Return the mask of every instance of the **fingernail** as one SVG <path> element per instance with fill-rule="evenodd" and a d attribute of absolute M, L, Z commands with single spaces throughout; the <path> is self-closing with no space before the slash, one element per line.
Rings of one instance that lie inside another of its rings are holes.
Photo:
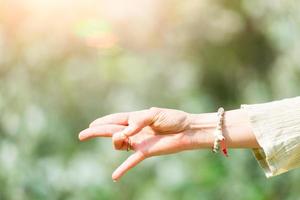
<path fill-rule="evenodd" d="M 81 131 L 78 136 L 79 139 L 81 140 L 83 138 L 84 134 L 84 133 L 85 132 Z"/>
<path fill-rule="evenodd" d="M 114 177 L 116 176 L 112 175 L 112 178 L 113 182 L 116 182 L 114 183 L 118 182 L 118 179 Z"/>
<path fill-rule="evenodd" d="M 119 133 L 118 135 L 116 134 L 114 135 L 113 136 L 112 144 L 113 143 L 115 149 L 118 150 L 122 147 L 124 139 L 122 138 L 124 137 L 119 136 Z"/>
<path fill-rule="evenodd" d="M 118 140 L 122 140 L 126 139 L 126 136 L 122 130 L 121 132 L 119 132 L 115 134 L 115 138 Z"/>
<path fill-rule="evenodd" d="M 122 131 L 125 136 L 127 136 L 128 133 L 130 133 L 135 129 L 131 126 L 126 127 L 123 131 Z"/>

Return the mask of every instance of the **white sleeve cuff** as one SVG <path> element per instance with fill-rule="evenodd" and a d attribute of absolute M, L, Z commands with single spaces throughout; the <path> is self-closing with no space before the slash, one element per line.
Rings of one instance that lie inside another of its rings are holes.
<path fill-rule="evenodd" d="M 245 110 L 249 117 L 256 138 L 261 148 L 253 149 L 254 155 L 263 169 L 267 177 L 278 175 L 300 166 L 300 96 L 295 98 L 285 99 L 284 100 L 261 104 L 247 105 L 242 105 L 241 108 Z"/>

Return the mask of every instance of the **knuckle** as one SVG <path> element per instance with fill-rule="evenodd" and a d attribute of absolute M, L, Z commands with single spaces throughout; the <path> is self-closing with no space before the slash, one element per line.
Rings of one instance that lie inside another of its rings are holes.
<path fill-rule="evenodd" d="M 112 141 L 112 145 L 115 150 L 120 150 L 120 145 L 117 143 L 119 142 L 113 139 Z"/>
<path fill-rule="evenodd" d="M 153 107 L 148 110 L 150 110 L 150 114 L 152 117 L 152 122 L 153 124 L 156 120 L 157 122 L 157 120 L 161 114 L 163 110 L 163 109 L 155 107 Z"/>
<path fill-rule="evenodd" d="M 161 108 L 155 107 L 151 107 L 149 110 L 151 111 L 158 112 L 162 109 Z"/>
<path fill-rule="evenodd" d="M 114 149 L 114 150 L 118 150 L 118 149 L 114 141 L 112 141 L 112 145 Z"/>

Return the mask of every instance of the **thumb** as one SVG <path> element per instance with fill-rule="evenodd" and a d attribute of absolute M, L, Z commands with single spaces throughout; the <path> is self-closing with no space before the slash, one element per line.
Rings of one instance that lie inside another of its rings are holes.
<path fill-rule="evenodd" d="M 146 158 L 144 154 L 140 151 L 138 151 L 136 152 L 130 156 L 115 170 L 112 175 L 112 179 L 116 182 L 117 181 L 129 170 L 138 164 Z"/>

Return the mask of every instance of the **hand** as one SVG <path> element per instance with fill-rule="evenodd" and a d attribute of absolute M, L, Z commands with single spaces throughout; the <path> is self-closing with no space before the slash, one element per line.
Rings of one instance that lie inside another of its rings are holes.
<path fill-rule="evenodd" d="M 135 153 L 130 156 L 123 164 L 116 169 L 112 176 L 113 180 L 117 180 L 130 169 L 135 166 L 143 160 L 149 157 L 153 156 L 178 152 L 191 148 L 191 145 L 195 139 L 195 134 L 189 129 L 189 114 L 182 111 L 168 109 L 154 108 L 150 108 L 152 109 L 133 112 L 113 114 L 100 118 L 91 123 L 89 128 L 82 131 L 79 135 L 79 139 L 83 141 L 90 138 L 99 137 L 112 137 L 113 143 L 116 150 L 126 150 L 129 145 L 132 145 L 130 147 Z M 130 144 L 128 143 L 128 138 L 130 138 Z"/>
<path fill-rule="evenodd" d="M 89 127 L 95 127 L 100 125 L 111 124 L 122 125 L 127 126 L 125 129 L 118 133 L 113 135 L 113 142 L 115 149 L 122 149 L 124 142 L 127 138 L 136 134 L 142 130 L 143 128 L 148 126 L 152 128 L 157 134 L 173 134 L 181 132 L 189 128 L 190 123 L 189 120 L 189 114 L 178 110 L 157 108 L 153 107 L 151 109 L 133 112 L 112 114 L 98 119 L 91 123 Z"/>

